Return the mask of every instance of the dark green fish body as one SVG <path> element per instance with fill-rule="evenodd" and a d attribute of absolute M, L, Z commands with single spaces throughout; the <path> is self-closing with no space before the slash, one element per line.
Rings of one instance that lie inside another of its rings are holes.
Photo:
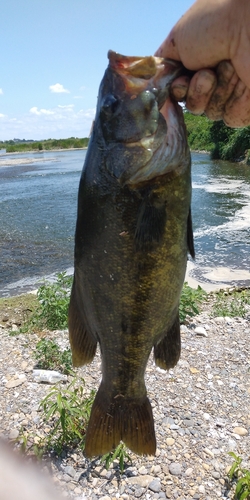
<path fill-rule="evenodd" d="M 190 170 L 190 157 L 185 138 L 185 129 L 180 109 L 166 95 L 166 76 L 170 73 L 168 65 L 158 58 L 127 58 L 111 53 L 109 66 L 100 88 L 96 118 L 79 187 L 78 212 L 75 242 L 75 272 L 69 312 L 69 330 L 74 364 L 78 366 L 92 361 L 98 343 L 100 344 L 102 360 L 102 381 L 93 406 L 86 438 L 86 455 L 91 456 L 103 454 L 113 449 L 122 439 L 127 446 L 137 453 L 154 454 L 156 445 L 151 407 L 147 397 L 144 376 L 148 359 L 153 346 L 156 364 L 163 368 L 168 369 L 177 363 L 180 353 L 180 336 L 178 307 L 185 274 L 188 248 L 193 255 L 192 232 L 190 210 L 191 191 Z M 157 108 L 165 105 L 164 116 L 169 116 L 169 125 Z M 140 60 L 140 67 L 135 68 L 134 61 Z"/>

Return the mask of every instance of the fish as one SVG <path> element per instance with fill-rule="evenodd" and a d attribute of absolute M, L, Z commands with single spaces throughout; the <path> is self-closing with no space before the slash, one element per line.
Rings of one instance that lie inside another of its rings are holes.
<path fill-rule="evenodd" d="M 74 275 L 69 308 L 69 336 L 74 367 L 91 363 L 99 343 L 102 363 L 102 379 L 93 404 L 85 439 L 85 453 L 88 458 L 111 452 L 121 442 L 138 455 L 153 455 L 157 449 L 152 409 L 147 394 L 144 377 L 148 360 L 153 348 L 155 364 L 166 371 L 175 366 L 179 359 L 181 347 L 179 313 L 179 302 L 185 275 L 188 252 L 194 257 L 194 250 L 191 213 L 191 162 L 181 106 L 171 98 L 171 82 L 184 71 L 180 63 L 154 56 L 143 57 L 125 56 L 109 50 L 109 63 L 100 85 L 95 119 L 80 180 L 75 238 Z"/>

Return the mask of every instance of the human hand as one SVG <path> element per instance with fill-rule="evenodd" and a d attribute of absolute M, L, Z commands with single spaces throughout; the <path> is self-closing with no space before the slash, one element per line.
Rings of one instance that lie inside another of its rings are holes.
<path fill-rule="evenodd" d="M 196 71 L 191 79 L 187 77 L 180 77 L 172 83 L 172 94 L 178 100 L 185 100 L 187 109 L 195 114 L 205 113 L 210 119 L 215 120 L 223 119 L 228 126 L 235 127 L 242 127 L 250 124 L 250 4 L 249 0 L 201 0 L 197 0 L 193 5 L 174 27 L 166 39 L 157 51 L 155 55 L 182 61 L 186 68 Z"/>

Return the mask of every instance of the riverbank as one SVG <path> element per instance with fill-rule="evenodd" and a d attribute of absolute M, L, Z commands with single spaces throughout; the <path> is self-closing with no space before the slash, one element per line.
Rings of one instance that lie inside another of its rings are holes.
<path fill-rule="evenodd" d="M 30 164 L 40 162 L 44 162 L 59 161 L 55 158 L 45 158 L 43 153 L 52 153 L 65 152 L 70 151 L 87 150 L 87 146 L 82 148 L 53 149 L 47 150 L 38 151 L 30 150 L 32 151 L 19 152 L 7 153 L 4 155 L 0 156 L 0 167 Z M 24 155 L 41 154 L 40 158 L 31 158 Z M 14 155 L 23 155 L 23 158 L 8 158 Z"/>
<path fill-rule="evenodd" d="M 120 473 L 117 464 L 109 470 L 98 460 L 88 461 L 78 448 L 64 454 L 62 458 L 52 457 L 38 464 L 42 474 L 49 476 L 62 497 L 77 500 L 114 500 L 118 499 L 131 500 L 138 498 L 145 500 L 204 500 L 233 499 L 234 490 L 229 487 L 226 475 L 233 461 L 227 453 L 232 450 L 243 458 L 243 465 L 249 469 L 250 427 L 250 409 L 249 405 L 250 385 L 249 375 L 250 363 L 249 339 L 250 327 L 249 318 L 225 318 L 211 316 L 214 298 L 211 294 L 208 301 L 204 302 L 200 313 L 182 326 L 182 356 L 176 367 L 168 372 L 156 368 L 151 357 L 146 372 L 146 383 L 153 410 L 157 442 L 156 457 L 139 457 L 130 452 L 132 462 L 125 465 L 124 474 Z M 1 341 L 0 346 L 0 436 L 13 443 L 23 433 L 29 436 L 30 443 L 36 435 L 45 436 L 49 431 L 51 423 L 43 423 L 39 402 L 51 391 L 51 385 L 35 382 L 33 375 L 35 346 L 42 336 L 55 341 L 63 350 L 69 347 L 67 331 L 46 332 L 39 334 L 21 334 L 10 336 L 10 327 L 0 326 Z M 92 389 L 97 390 L 100 379 L 100 355 L 99 351 L 91 365 L 75 370 L 78 378 L 84 377 L 86 396 Z M 57 387 L 66 387 L 62 382 Z"/>

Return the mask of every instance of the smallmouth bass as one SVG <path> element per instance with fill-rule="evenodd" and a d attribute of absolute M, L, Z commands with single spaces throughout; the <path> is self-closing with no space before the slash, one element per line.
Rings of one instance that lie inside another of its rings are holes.
<path fill-rule="evenodd" d="M 102 380 L 93 405 L 86 437 L 85 452 L 88 457 L 105 454 L 115 448 L 121 440 L 134 452 L 140 454 L 155 454 L 156 444 L 153 417 L 145 386 L 144 375 L 150 353 L 153 347 L 156 366 L 166 369 L 174 367 L 179 358 L 181 345 L 178 307 L 185 274 L 188 251 L 194 256 L 190 203 L 191 197 L 190 153 L 187 144 L 185 127 L 181 108 L 169 95 L 170 84 L 184 69 L 179 63 L 156 57 L 128 57 L 109 51 L 109 64 L 100 86 L 95 120 L 80 181 L 75 239 L 75 270 L 69 310 L 69 332 L 74 366 L 80 366 L 92 361 L 99 342 L 102 359 Z"/>

